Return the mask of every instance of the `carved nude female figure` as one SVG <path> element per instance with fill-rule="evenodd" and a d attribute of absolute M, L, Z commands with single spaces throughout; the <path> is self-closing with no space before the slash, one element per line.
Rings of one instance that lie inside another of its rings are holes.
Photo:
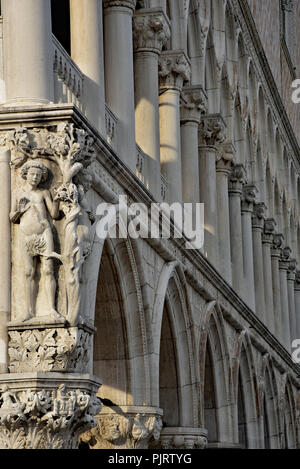
<path fill-rule="evenodd" d="M 53 219 L 57 218 L 59 213 L 59 203 L 53 200 L 49 191 L 39 187 L 40 184 L 48 179 L 48 170 L 46 166 L 39 162 L 30 161 L 23 166 L 21 170 L 21 175 L 25 182 L 22 188 L 19 188 L 14 192 L 10 217 L 12 223 L 20 223 L 20 256 L 22 256 L 24 264 L 24 295 L 26 311 L 24 312 L 23 321 L 31 319 L 35 314 L 34 308 L 35 298 L 35 276 L 37 265 L 37 260 L 39 257 L 41 264 L 41 277 L 40 282 L 44 282 L 44 289 L 46 294 L 47 308 L 50 316 L 54 319 L 61 317 L 55 310 L 55 304 L 56 282 L 54 277 L 53 262 L 53 257 L 59 257 L 54 251 L 54 244 L 51 226 L 48 215 Z"/>

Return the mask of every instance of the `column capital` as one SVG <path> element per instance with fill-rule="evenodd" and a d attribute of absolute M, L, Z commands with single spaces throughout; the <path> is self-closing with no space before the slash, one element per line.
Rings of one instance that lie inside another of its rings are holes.
<path fill-rule="evenodd" d="M 226 124 L 221 114 L 209 114 L 203 116 L 199 127 L 199 146 L 212 146 L 216 147 L 216 146 L 225 142 L 226 138 Z"/>
<path fill-rule="evenodd" d="M 254 207 L 254 205 L 258 191 L 255 185 L 245 185 L 243 188 L 242 212 L 243 213 L 253 213 Z"/>
<path fill-rule="evenodd" d="M 296 259 L 292 259 L 289 261 L 288 272 L 288 280 L 292 282 L 295 282 L 296 278 L 296 273 L 297 261 Z"/>
<path fill-rule="evenodd" d="M 279 265 L 280 270 L 285 270 L 287 273 L 288 271 L 290 266 L 291 260 L 290 258 L 291 254 L 292 251 L 290 247 L 286 247 L 282 249 L 281 253 L 281 257 Z"/>
<path fill-rule="evenodd" d="M 276 221 L 272 218 L 268 218 L 270 219 L 266 219 L 264 223 L 264 230 L 262 240 L 263 244 L 270 244 L 272 247 L 273 245 L 273 236 L 275 231 L 276 225 Z"/>
<path fill-rule="evenodd" d="M 282 234 L 278 234 L 278 233 L 273 235 L 273 245 L 271 251 L 271 253 L 272 257 L 276 258 L 279 260 L 280 260 L 282 251 L 282 248 L 284 240 L 284 236 Z"/>
<path fill-rule="evenodd" d="M 201 85 L 191 85 L 187 86 L 184 86 L 181 95 L 181 123 L 184 124 L 190 122 L 194 122 L 199 125 L 201 120 L 201 115 L 207 111 L 207 97 L 206 93 Z"/>
<path fill-rule="evenodd" d="M 232 196 L 236 195 L 237 196 L 241 197 L 242 195 L 243 185 L 245 182 L 245 176 L 246 174 L 244 165 L 240 164 L 233 164 L 231 169 L 231 173 L 229 183 L 229 194 Z"/>
<path fill-rule="evenodd" d="M 104 407 L 101 413 L 97 417 L 97 426 L 91 430 L 80 436 L 81 441 L 87 443 L 91 449 L 112 449 L 117 447 L 119 449 L 144 449 L 148 448 L 149 442 L 159 440 L 162 427 L 162 410 L 154 407 L 138 406 L 113 406 L 111 407 Z"/>
<path fill-rule="evenodd" d="M 254 210 L 252 220 L 252 225 L 253 229 L 257 229 L 263 231 L 264 227 L 265 219 L 265 215 L 266 207 L 264 203 L 257 203 L 256 205 L 255 203 Z"/>
<path fill-rule="evenodd" d="M 184 82 L 188 82 L 190 79 L 191 69 L 190 62 L 184 51 L 172 50 L 162 52 L 159 58 L 159 69 L 160 87 L 160 91 L 165 91 L 169 89 L 173 89 L 177 90 L 181 93 Z"/>
<path fill-rule="evenodd" d="M 295 277 L 295 290 L 300 292 L 300 270 L 296 270 Z"/>
<path fill-rule="evenodd" d="M 170 23 L 163 10 L 156 8 L 158 9 L 142 9 L 136 11 L 133 17 L 133 39 L 134 51 L 135 53 L 142 52 L 152 52 L 160 54 L 164 45 L 166 44 L 171 35 Z"/>
<path fill-rule="evenodd" d="M 104 11 L 111 8 L 126 8 L 129 10 L 133 13 L 135 9 L 136 5 L 136 0 L 103 0 L 103 5 Z"/>

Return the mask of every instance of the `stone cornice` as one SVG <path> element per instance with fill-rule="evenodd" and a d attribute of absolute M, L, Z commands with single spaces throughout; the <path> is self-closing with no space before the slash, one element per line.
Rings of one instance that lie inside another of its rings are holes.
<path fill-rule="evenodd" d="M 190 62 L 184 51 L 169 50 L 162 52 L 159 58 L 159 68 L 160 88 L 160 92 L 163 92 L 169 89 L 176 89 L 181 92 L 184 82 L 188 82 L 190 79 L 191 69 Z"/>
<path fill-rule="evenodd" d="M 200 125 L 201 115 L 205 113 L 207 109 L 207 97 L 206 93 L 201 85 L 192 85 L 183 87 L 181 95 L 181 123 L 183 124 L 189 122 L 194 122 Z"/>
<path fill-rule="evenodd" d="M 160 54 L 164 45 L 166 44 L 171 34 L 170 23 L 167 17 L 161 9 L 142 9 L 136 11 L 133 18 L 133 43 L 135 52 L 142 52 L 151 51 Z"/>

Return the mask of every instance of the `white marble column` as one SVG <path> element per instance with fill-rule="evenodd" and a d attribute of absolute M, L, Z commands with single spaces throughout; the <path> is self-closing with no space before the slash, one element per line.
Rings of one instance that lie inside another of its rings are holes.
<path fill-rule="evenodd" d="M 135 96 L 136 141 L 146 155 L 150 157 L 150 165 L 147 176 L 150 191 L 156 200 L 160 201 L 161 197 L 160 145 L 159 112 L 159 93 L 158 70 L 158 61 L 162 48 L 166 43 L 170 36 L 170 27 L 168 19 L 161 9 L 142 9 L 136 11 L 133 20 L 134 54 Z"/>
<path fill-rule="evenodd" d="M 281 298 L 280 277 L 279 264 L 281 257 L 281 250 L 283 242 L 283 238 L 282 234 L 274 234 L 273 237 L 273 246 L 271 249 L 272 276 L 273 299 L 273 303 L 274 319 L 275 324 L 274 328 L 276 337 L 279 341 L 282 341 L 283 334 L 282 331 L 282 319 L 281 302 Z"/>
<path fill-rule="evenodd" d="M 200 200 L 204 205 L 204 226 L 205 230 L 204 237 L 204 254 L 213 265 L 218 268 L 219 264 L 218 237 L 218 223 L 217 200 L 216 164 L 218 149 L 218 145 L 224 142 L 225 138 L 225 122 L 220 114 L 203 116 L 199 129 L 199 150 L 200 194 Z"/>
<path fill-rule="evenodd" d="M 273 246 L 273 235 L 275 231 L 276 223 L 275 219 L 265 219 L 264 230 L 262 235 L 263 253 L 263 262 L 264 284 L 265 298 L 266 320 L 266 324 L 269 330 L 273 333 L 275 332 L 275 322 L 274 317 L 273 296 L 272 271 L 271 249 Z"/>
<path fill-rule="evenodd" d="M 244 290 L 243 250 L 242 212 L 241 214 L 241 202 L 243 185 L 245 178 L 245 170 L 243 165 L 238 164 L 233 166 L 230 177 L 229 186 L 229 205 L 230 227 L 231 256 L 232 272 L 232 286 L 242 297 Z"/>
<path fill-rule="evenodd" d="M 243 244 L 244 275 L 245 282 L 244 285 L 244 297 L 247 303 L 252 310 L 255 311 L 255 296 L 254 273 L 253 247 L 252 224 L 252 218 L 257 190 L 255 186 L 251 185 L 246 185 L 243 189 L 242 212 L 242 222 Z"/>
<path fill-rule="evenodd" d="M 7 328 L 7 324 L 10 318 L 11 279 L 11 245 L 10 222 L 9 215 L 10 211 L 11 199 L 10 168 L 10 153 L 8 150 L 0 151 L 0 178 L 1 182 L 0 191 L 1 208 L 0 213 L 0 241 L 1 239 L 0 248 L 0 286 L 1 284 L 0 293 L 0 373 L 7 373 L 7 343 L 8 339 Z"/>
<path fill-rule="evenodd" d="M 219 271 L 227 282 L 231 285 L 232 281 L 231 254 L 230 229 L 229 198 L 229 184 L 228 180 L 231 172 L 233 157 L 233 148 L 228 150 L 227 145 L 225 149 L 223 144 L 220 146 L 218 159 L 216 167 L 217 200 L 218 224 L 219 263 Z"/>
<path fill-rule="evenodd" d="M 262 239 L 262 235 L 264 227 L 264 223 L 265 205 L 262 203 L 257 203 L 254 208 L 254 212 L 252 218 L 253 247 L 254 271 L 255 298 L 256 314 L 262 321 L 266 323 L 265 293 L 264 288 L 264 271 L 263 260 Z"/>
<path fill-rule="evenodd" d="M 207 104 L 207 99 L 206 94 L 202 87 L 197 85 L 184 87 L 181 99 L 181 143 L 182 165 L 182 180 L 183 202 L 186 203 L 195 203 L 200 202 L 199 167 L 198 146 L 198 130 L 201 119 L 201 115 L 206 112 Z"/>
<path fill-rule="evenodd" d="M 185 81 L 189 81 L 190 75 L 190 64 L 188 59 L 183 51 L 163 51 L 160 57 L 159 62 L 160 92 L 159 103 L 161 151 L 161 167 L 163 175 L 166 177 L 168 188 L 167 198 L 169 203 L 178 202 L 182 202 L 182 173 L 181 150 L 180 121 L 180 95 Z"/>
<path fill-rule="evenodd" d="M 84 82 L 85 111 L 87 117 L 95 127 L 99 130 L 102 135 L 106 135 L 105 124 L 105 93 L 104 70 L 103 31 L 102 4 L 102 0 L 70 0 L 71 49 L 71 54 L 72 58 L 85 75 Z"/>
<path fill-rule="evenodd" d="M 295 306 L 295 289 L 296 271 L 297 261 L 294 259 L 292 259 L 289 264 L 288 272 L 287 276 L 288 286 L 288 295 L 289 311 L 290 333 L 291 342 L 292 341 L 298 338 L 297 335 L 296 311 Z"/>
<path fill-rule="evenodd" d="M 291 351 L 291 346 L 290 323 L 289 307 L 288 288 L 288 284 L 287 277 L 290 261 L 289 259 L 291 251 L 289 247 L 282 250 L 282 256 L 279 263 L 280 279 L 281 305 L 282 317 L 281 315 L 282 325 L 281 323 L 282 331 L 282 343 L 290 353 Z"/>
<path fill-rule="evenodd" d="M 300 339 L 300 271 L 298 270 L 296 271 L 295 286 L 295 306 L 296 326 L 296 338 L 299 339 Z"/>
<path fill-rule="evenodd" d="M 44 104 L 51 102 L 54 98 L 52 43 L 51 10 L 50 0 L 2 0 L 1 5 L 4 27 L 4 76 L 6 88 L 6 104 L 33 104 L 37 103 Z"/>
<path fill-rule="evenodd" d="M 137 151 L 135 137 L 135 114 L 134 91 L 133 51 L 132 18 L 136 3 L 136 0 L 103 0 L 104 12 L 104 45 L 105 67 L 105 92 L 107 104 L 118 119 L 118 143 L 117 150 L 120 157 L 127 165 L 135 175 L 136 171 Z"/>

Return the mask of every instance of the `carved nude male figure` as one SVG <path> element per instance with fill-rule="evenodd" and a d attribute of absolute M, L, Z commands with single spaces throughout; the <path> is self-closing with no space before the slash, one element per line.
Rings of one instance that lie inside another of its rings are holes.
<path fill-rule="evenodd" d="M 48 314 L 54 319 L 61 317 L 55 310 L 55 304 L 56 282 L 54 277 L 53 264 L 53 257 L 58 257 L 54 252 L 54 244 L 51 226 L 48 217 L 48 213 L 52 219 L 57 218 L 59 213 L 59 203 L 53 200 L 49 191 L 39 187 L 40 184 L 48 179 L 48 169 L 42 163 L 31 161 L 23 166 L 21 170 L 21 175 L 25 182 L 24 186 L 16 190 L 13 197 L 12 206 L 12 210 L 10 216 L 11 222 L 20 224 L 20 254 L 24 263 L 24 295 L 26 310 L 22 319 L 25 321 L 30 319 L 34 316 L 35 288 L 35 276 L 37 265 L 37 260 L 40 259 L 41 265 L 41 277 L 40 282 L 44 282 L 44 288 L 46 295 Z"/>

